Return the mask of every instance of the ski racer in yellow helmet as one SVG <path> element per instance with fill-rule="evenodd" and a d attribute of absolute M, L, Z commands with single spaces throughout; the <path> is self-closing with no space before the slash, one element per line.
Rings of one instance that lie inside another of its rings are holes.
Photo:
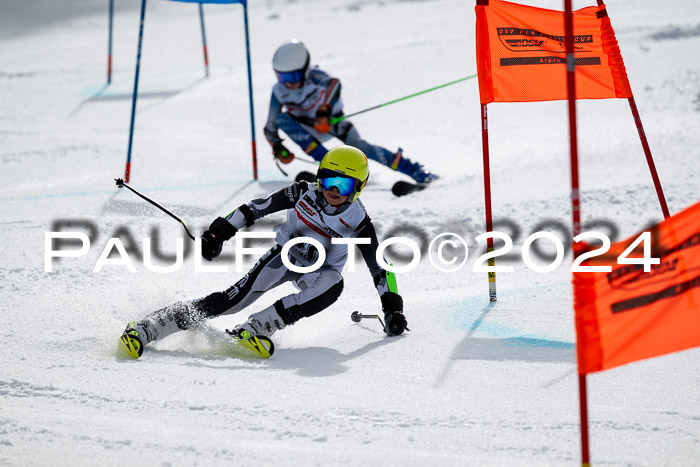
<path fill-rule="evenodd" d="M 356 244 L 372 277 L 384 314 L 384 330 L 388 336 L 401 335 L 408 327 L 403 311 L 403 298 L 399 295 L 394 276 L 380 264 L 377 256 L 379 244 L 375 228 L 359 196 L 369 179 L 368 159 L 362 151 L 350 146 L 339 146 L 329 150 L 321 162 L 316 183 L 302 180 L 240 206 L 225 217 L 218 217 L 201 236 L 201 255 L 208 260 L 213 260 L 222 252 L 223 244 L 242 230 L 250 227 L 265 216 L 279 212 L 286 212 L 286 220 L 275 227 L 275 245 L 261 256 L 249 272 L 226 290 L 214 292 L 204 297 L 172 304 L 148 314 L 140 320 L 128 323 L 120 339 L 121 346 L 132 358 L 140 358 L 146 345 L 215 317 L 237 313 L 248 308 L 264 294 L 287 282 L 295 283 L 298 292 L 282 296 L 273 304 L 250 315 L 247 320 L 228 332 L 242 345 L 267 358 L 275 351 L 270 337 L 277 331 L 313 316 L 329 307 L 339 298 L 344 286 L 343 268 L 349 256 L 348 243 L 342 239 L 367 239 Z M 294 243 L 287 249 L 287 242 Z"/>
<path fill-rule="evenodd" d="M 336 187 L 339 196 L 348 196 L 347 201 L 351 203 L 355 201 L 359 196 L 362 190 L 367 184 L 369 176 L 369 169 L 367 157 L 362 151 L 354 147 L 346 145 L 342 145 L 334 148 L 327 152 L 320 164 L 317 174 L 317 190 L 321 193 L 324 189 L 329 191 Z"/>

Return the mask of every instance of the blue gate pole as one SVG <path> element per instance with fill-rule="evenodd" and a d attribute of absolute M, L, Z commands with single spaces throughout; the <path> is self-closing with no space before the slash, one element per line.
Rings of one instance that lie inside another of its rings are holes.
<path fill-rule="evenodd" d="M 198 4 L 199 9 L 199 13 L 202 36 L 203 51 L 205 70 L 205 76 L 208 77 L 209 75 L 209 70 L 208 51 L 206 38 L 204 17 L 203 12 L 203 7 L 202 2 Z"/>
<path fill-rule="evenodd" d="M 137 55 L 135 75 L 134 88 L 132 98 L 132 106 L 130 128 L 128 149 L 124 181 L 129 182 L 131 167 L 131 160 L 134 126 L 137 101 L 141 54 L 146 4 L 146 0 L 142 0 L 140 18 L 139 35 L 137 51 Z"/>
<path fill-rule="evenodd" d="M 109 0 L 109 15 L 108 38 L 108 49 L 107 80 L 107 84 L 111 84 L 112 66 L 112 46 L 113 24 L 114 0 Z"/>
<path fill-rule="evenodd" d="M 250 111 L 252 140 L 252 152 L 253 174 L 254 181 L 258 179 L 257 155 L 256 150 L 255 128 L 254 119 L 254 110 L 253 97 L 252 80 L 250 54 L 249 35 L 247 7 L 247 0 L 241 0 L 241 4 L 243 5 L 244 15 L 245 35 L 248 79 Z"/>

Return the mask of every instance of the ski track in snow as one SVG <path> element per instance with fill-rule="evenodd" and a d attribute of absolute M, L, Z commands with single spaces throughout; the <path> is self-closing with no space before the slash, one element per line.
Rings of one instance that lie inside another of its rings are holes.
<path fill-rule="evenodd" d="M 418 269 L 398 276 L 411 333 L 386 339 L 376 320 L 350 321 L 351 311 L 379 312 L 380 302 L 359 256 L 356 272 L 345 271 L 345 292 L 329 310 L 275 334 L 276 354 L 264 362 L 244 353 L 222 333 L 293 289 L 285 284 L 240 314 L 223 317 L 150 346 L 137 362 L 115 350 L 124 324 L 165 305 L 227 288 L 245 273 L 234 271 L 232 246 L 213 264 L 229 266 L 229 273 L 196 273 L 192 249 L 181 225 L 113 183 L 124 172 L 138 23 L 138 4 L 116 4 L 113 83 L 105 86 L 107 18 L 104 1 L 62 2 L 5 3 L 0 8 L 0 299 L 5 347 L 0 365 L 0 465 L 344 465 L 573 465 L 580 462 L 578 394 L 569 251 L 559 269 L 543 275 L 528 270 L 518 258 L 527 235 L 545 227 L 567 242 L 571 227 L 568 124 L 566 102 L 489 105 L 493 222 L 513 237 L 513 273 L 497 275 L 498 303 L 489 305 L 486 275 L 470 272 L 480 252 L 473 238 L 485 229 L 478 85 L 475 79 L 352 118 L 366 140 L 396 149 L 442 176 L 425 191 L 396 199 L 389 190 L 402 177 L 372 163 L 370 183 L 361 196 L 382 238 L 397 234 L 428 242 L 443 231 L 463 235 L 470 247 L 466 266 L 458 273 L 441 273 L 424 257 Z M 272 0 L 249 3 L 255 119 L 260 181 L 251 181 L 249 101 L 240 5 L 205 6 L 212 76 L 203 79 L 199 23 L 193 4 L 148 2 L 132 166 L 132 185 L 182 217 L 194 234 L 248 200 L 284 187 L 311 165 L 294 161 L 285 178 L 274 165 L 262 131 L 274 77 L 269 63 L 277 45 L 295 36 L 311 49 L 312 61 L 342 79 L 345 110 L 350 113 L 475 73 L 474 4 L 457 0 L 412 1 Z M 671 212 L 676 212 L 700 200 L 700 60 L 700 13 L 694 0 L 657 4 L 624 0 L 607 5 Z M 700 466 L 700 351 L 695 349 L 588 376 L 592 464 L 608 466 Z M 578 101 L 582 221 L 620 241 L 663 218 L 627 103 L 622 100 Z M 58 227 L 86 232 L 92 240 L 84 257 L 53 259 L 53 272 L 44 272 L 44 233 Z M 175 238 L 187 239 L 183 268 L 167 275 L 147 271 L 142 260 L 143 238 L 153 238 L 165 266 L 174 262 Z M 136 274 L 116 265 L 91 272 L 109 238 L 118 235 L 133 254 Z M 266 232 L 285 218 L 277 214 L 254 227 Z M 561 1 L 526 2 L 561 10 Z"/>

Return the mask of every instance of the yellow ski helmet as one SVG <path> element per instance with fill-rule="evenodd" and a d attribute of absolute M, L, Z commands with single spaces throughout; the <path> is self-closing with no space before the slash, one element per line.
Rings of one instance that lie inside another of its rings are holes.
<path fill-rule="evenodd" d="M 369 176 L 369 170 L 367 157 L 362 151 L 354 147 L 346 145 L 341 145 L 334 148 L 327 152 L 320 164 L 317 174 L 318 191 L 320 192 L 324 189 L 328 190 L 335 187 L 341 196 L 348 196 L 348 201 L 353 202 L 358 198 L 362 190 L 366 186 Z"/>

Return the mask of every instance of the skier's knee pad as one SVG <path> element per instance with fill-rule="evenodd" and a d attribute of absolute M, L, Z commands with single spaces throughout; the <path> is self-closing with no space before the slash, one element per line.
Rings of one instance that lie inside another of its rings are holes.
<path fill-rule="evenodd" d="M 178 328 L 182 330 L 188 329 L 194 325 L 208 319 L 219 315 L 228 310 L 231 306 L 228 295 L 222 292 L 217 292 L 205 297 L 188 302 L 179 302 L 156 312 L 156 319 L 162 326 L 166 326 L 166 320 L 174 321 Z"/>
<path fill-rule="evenodd" d="M 285 326 L 293 324 L 302 318 L 312 316 L 327 308 L 334 303 L 338 299 L 342 292 L 344 287 L 344 282 L 341 275 L 340 280 L 334 284 L 325 291 L 317 296 L 306 302 L 285 307 L 282 299 L 278 300 L 274 305 L 277 312 L 284 322 Z"/>
<path fill-rule="evenodd" d="M 334 130 L 338 139 L 340 139 L 344 143 L 352 145 L 352 142 L 361 141 L 359 133 L 354 127 L 354 125 L 348 120 L 346 119 L 341 121 L 335 125 Z"/>
<path fill-rule="evenodd" d="M 162 328 L 158 335 L 164 335 L 162 330 L 166 330 L 165 335 L 174 332 L 173 323 L 177 329 L 184 330 L 189 329 L 190 327 L 203 319 L 202 315 L 192 303 L 188 302 L 178 302 L 154 312 L 146 317 Z"/>
<path fill-rule="evenodd" d="M 221 292 L 216 292 L 214 293 L 194 301 L 193 304 L 198 314 L 205 318 L 210 318 L 221 314 L 228 310 L 232 306 L 230 302 L 228 294 Z"/>
<path fill-rule="evenodd" d="M 373 145 L 362 139 L 355 128 L 350 128 L 343 141 L 348 145 L 358 148 L 369 158 L 387 166 L 391 166 L 395 155 L 388 150 L 382 147 Z"/>

